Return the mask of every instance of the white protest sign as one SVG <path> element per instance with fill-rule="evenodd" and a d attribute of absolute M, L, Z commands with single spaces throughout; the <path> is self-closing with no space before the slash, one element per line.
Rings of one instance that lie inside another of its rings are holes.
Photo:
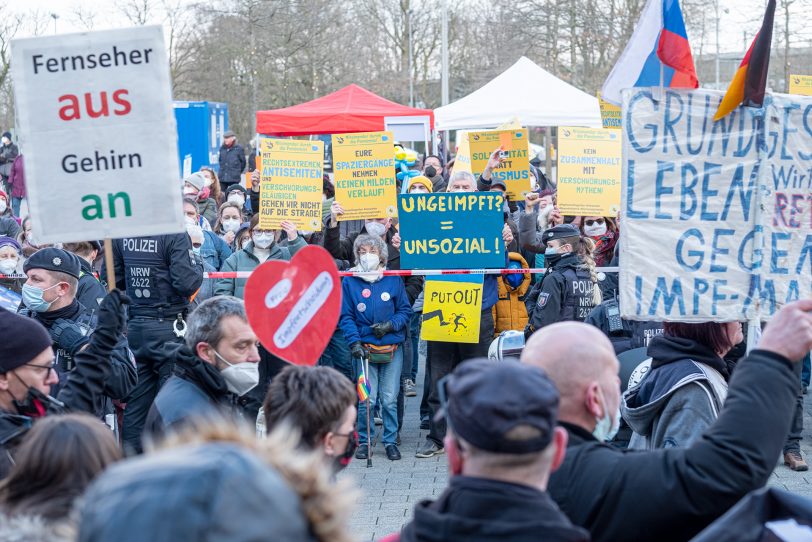
<path fill-rule="evenodd" d="M 26 179 L 34 231 L 42 242 L 63 242 L 116 237 L 184 232 L 175 125 L 168 65 L 161 26 L 148 26 L 128 29 L 12 40 L 12 59 L 14 87 L 21 150 L 26 156 Z"/>
<path fill-rule="evenodd" d="M 770 317 L 784 303 L 812 294 L 812 179 L 812 99 L 786 96 L 768 96 L 765 110 L 741 107 L 715 124 L 712 119 L 723 93 L 716 91 L 630 89 L 623 94 L 623 181 L 620 268 L 621 316 L 636 320 L 723 321 Z"/>

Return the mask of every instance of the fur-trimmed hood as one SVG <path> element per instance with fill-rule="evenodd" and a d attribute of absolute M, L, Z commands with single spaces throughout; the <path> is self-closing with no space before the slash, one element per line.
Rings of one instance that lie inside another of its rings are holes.
<path fill-rule="evenodd" d="M 39 516 L 23 515 L 8 516 L 0 513 L 0 542 L 68 542 L 76 539 L 76 533 L 75 524 L 70 520 L 48 521 Z"/>

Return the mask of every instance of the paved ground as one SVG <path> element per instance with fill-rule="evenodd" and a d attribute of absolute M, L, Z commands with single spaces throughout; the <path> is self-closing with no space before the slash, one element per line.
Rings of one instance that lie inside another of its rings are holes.
<path fill-rule="evenodd" d="M 419 407 L 422 390 L 420 385 L 417 397 L 407 398 L 405 418 L 400 449 L 404 459 L 393 462 L 387 459 L 381 443 L 373 449 L 372 468 L 366 468 L 366 461 L 354 460 L 342 476 L 350 476 L 362 491 L 352 526 L 356 539 L 363 542 L 374 541 L 399 530 L 411 518 L 415 504 L 424 499 L 435 498 L 444 490 L 448 478 L 446 456 L 442 455 L 427 459 L 418 459 L 413 456 L 417 448 L 425 439 L 426 431 L 419 430 Z M 777 463 L 776 469 L 770 479 L 769 484 L 812 498 L 812 471 L 801 473 L 791 471 L 781 463 Z M 804 438 L 802 442 L 803 453 L 812 464 L 812 395 L 808 395 L 804 410 Z M 422 370 L 417 382 L 422 383 Z M 424 361 L 421 357 L 421 370 Z"/>

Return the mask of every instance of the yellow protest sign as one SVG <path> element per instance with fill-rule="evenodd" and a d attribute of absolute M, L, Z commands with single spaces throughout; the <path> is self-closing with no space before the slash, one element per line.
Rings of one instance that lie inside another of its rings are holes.
<path fill-rule="evenodd" d="M 789 93 L 799 95 L 812 96 L 812 75 L 790 75 L 789 89 Z"/>
<path fill-rule="evenodd" d="M 471 173 L 472 172 L 471 165 L 471 155 L 467 132 L 459 131 L 457 133 L 458 140 L 457 145 L 457 151 L 452 172 L 456 172 L 463 171 Z"/>
<path fill-rule="evenodd" d="M 395 217 L 397 213 L 397 191 L 394 160 L 395 152 L 394 141 L 391 132 L 367 132 L 363 133 L 337 134 L 332 136 L 334 169 L 335 199 L 343 208 L 344 214 L 339 216 L 339 221 L 373 218 Z"/>
<path fill-rule="evenodd" d="M 559 127 L 558 177 L 558 205 L 562 215 L 604 216 L 611 217 L 617 216 L 620 206 L 622 165 L 621 158 L 621 135 L 619 131 L 598 129 L 570 127 Z"/>
<path fill-rule="evenodd" d="M 477 343 L 479 339 L 479 331 L 481 314 L 483 282 L 482 276 L 471 275 L 461 276 L 438 277 L 425 281 L 424 306 L 420 338 L 424 340 L 463 343 Z"/>
<path fill-rule="evenodd" d="M 528 145 L 528 136 L 526 128 L 504 130 L 496 130 L 476 132 L 469 132 L 468 141 L 470 148 L 472 172 L 475 176 L 479 176 L 484 170 L 494 150 L 502 146 L 507 155 L 507 159 L 492 172 L 492 180 L 501 180 L 505 182 L 509 199 L 516 201 L 523 200 L 527 192 L 531 190 L 531 181 L 529 168 Z M 504 148 L 509 140 L 511 148 Z"/>
<path fill-rule="evenodd" d="M 608 102 L 604 101 L 601 97 L 600 93 L 596 96 L 598 97 L 603 129 L 621 129 L 622 121 L 621 108 Z"/>
<path fill-rule="evenodd" d="M 323 142 L 282 139 L 264 138 L 260 142 L 261 161 L 257 160 L 260 171 L 260 186 L 259 225 L 261 229 L 278 229 L 282 221 L 289 221 L 302 230 L 321 231 L 323 175 Z"/>

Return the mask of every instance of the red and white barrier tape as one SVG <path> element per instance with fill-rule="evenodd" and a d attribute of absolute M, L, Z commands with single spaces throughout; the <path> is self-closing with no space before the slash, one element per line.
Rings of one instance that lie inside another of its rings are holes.
<path fill-rule="evenodd" d="M 385 276 L 425 276 L 448 275 L 500 275 L 520 273 L 537 273 L 541 274 L 546 272 L 547 268 L 529 268 L 527 269 L 470 269 L 464 270 L 446 269 L 424 270 L 390 270 L 365 272 L 355 271 L 339 271 L 339 275 L 343 277 L 350 276 L 358 277 L 381 274 Z M 236 272 L 204 272 L 204 278 L 210 279 L 233 278 L 248 278 L 253 271 L 238 271 Z M 619 267 L 598 267 L 595 271 L 606 273 L 619 272 Z M 0 279 L 28 278 L 24 274 L 0 275 Z"/>
<path fill-rule="evenodd" d="M 423 270 L 391 270 L 364 272 L 356 271 L 340 271 L 339 275 L 343 277 L 351 276 L 358 277 L 381 274 L 384 276 L 424 276 L 447 275 L 474 275 L 478 274 L 487 275 L 500 275 L 520 273 L 544 273 L 548 270 L 545 268 L 529 268 L 527 269 L 480 269 L 458 270 L 449 269 Z M 212 279 L 227 278 L 249 278 L 251 271 L 238 271 L 236 272 L 216 272 L 204 273 L 204 277 Z M 619 267 L 600 267 L 595 270 L 605 273 L 614 272 L 619 272 Z"/>

